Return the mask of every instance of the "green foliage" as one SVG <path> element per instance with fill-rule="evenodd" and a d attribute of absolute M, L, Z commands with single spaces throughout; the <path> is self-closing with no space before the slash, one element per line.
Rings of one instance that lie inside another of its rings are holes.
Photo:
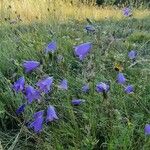
<path fill-rule="evenodd" d="M 139 150 L 143 149 L 148 150 L 150 145 L 149 138 L 144 136 L 144 127 L 146 123 L 150 123 L 149 113 L 150 105 L 150 94 L 149 92 L 150 86 L 149 82 L 150 70 L 149 62 L 150 58 L 149 32 L 148 24 L 149 20 L 146 18 L 140 19 L 126 18 L 123 20 L 118 20 L 106 19 L 102 21 L 93 22 L 96 29 L 96 34 L 88 34 L 83 30 L 87 22 L 81 22 L 70 20 L 66 23 L 55 23 L 51 22 L 41 23 L 36 22 L 28 25 L 23 23 L 15 24 L 4 23 L 0 33 L 2 35 L 1 39 L 2 43 L 0 53 L 0 139 L 2 146 L 6 149 L 13 148 L 17 150 L 23 149 L 64 150 L 64 149 L 75 150 L 82 149 L 80 150 L 117 149 L 122 149 L 126 150 L 135 149 Z M 52 39 L 56 40 L 59 46 L 56 55 L 64 55 L 64 61 L 58 65 L 49 59 L 49 66 L 46 70 L 46 73 L 54 76 L 56 84 L 62 76 L 69 80 L 69 90 L 65 92 L 54 89 L 53 93 L 47 97 L 48 102 L 55 104 L 59 113 L 59 121 L 44 126 L 44 130 L 41 134 L 37 135 L 27 128 L 25 123 L 30 119 L 38 107 L 35 103 L 28 108 L 26 113 L 20 116 L 16 116 L 15 111 L 24 99 L 21 95 L 16 95 L 11 89 L 11 85 L 20 75 L 24 75 L 28 83 L 35 84 L 41 74 L 37 72 L 29 75 L 24 74 L 21 64 L 23 60 L 29 60 L 31 59 L 43 61 L 44 54 L 43 52 L 45 47 Z M 131 95 L 125 95 L 122 87 L 115 82 L 117 73 L 113 68 L 115 62 L 121 63 L 124 68 L 123 73 L 126 75 L 128 82 L 133 84 L 135 88 L 135 94 Z M 73 51 L 73 46 L 88 41 L 94 43 L 93 49 L 90 54 L 83 62 L 79 62 L 74 56 Z M 101 81 L 107 81 L 111 82 L 111 89 L 108 98 L 109 102 L 104 101 L 102 95 L 95 93 L 95 84 Z M 138 57 L 137 64 L 132 66 L 126 55 L 132 49 L 138 50 Z M 74 108 L 70 104 L 70 100 L 75 97 L 83 98 L 87 101 L 84 105 Z M 90 94 L 85 94 L 81 93 L 81 87 L 85 82 L 89 82 L 91 89 Z M 142 27 L 139 28 L 139 22 L 142 22 Z"/>
<path fill-rule="evenodd" d="M 150 34 L 147 32 L 137 32 L 135 33 L 134 33 L 129 36 L 128 37 L 128 41 L 133 43 L 137 43 L 135 42 L 140 43 L 141 43 L 150 41 Z"/>

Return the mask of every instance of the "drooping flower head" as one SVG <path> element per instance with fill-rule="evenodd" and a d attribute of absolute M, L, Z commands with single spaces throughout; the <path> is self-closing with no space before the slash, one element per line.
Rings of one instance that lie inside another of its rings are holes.
<path fill-rule="evenodd" d="M 26 73 L 30 72 L 34 70 L 39 67 L 40 63 L 37 61 L 24 61 L 23 66 L 25 70 Z"/>
<path fill-rule="evenodd" d="M 99 93 L 107 93 L 109 91 L 110 87 L 108 84 L 101 82 L 97 84 L 96 87 L 96 91 Z"/>
<path fill-rule="evenodd" d="M 82 92 L 86 93 L 89 92 L 90 89 L 88 84 L 85 84 L 82 88 Z"/>
<path fill-rule="evenodd" d="M 37 83 L 38 88 L 39 86 L 39 91 L 42 92 L 43 92 L 47 94 L 51 89 L 53 81 L 53 77 L 48 77 L 44 79 L 43 79 L 38 82 Z"/>
<path fill-rule="evenodd" d="M 59 84 L 59 86 L 57 86 L 61 89 L 66 90 L 68 89 L 68 81 L 65 79 L 63 79 Z"/>
<path fill-rule="evenodd" d="M 124 90 L 126 92 L 124 93 L 130 94 L 134 92 L 134 89 L 132 85 L 127 85 L 129 86 L 126 86 Z"/>
<path fill-rule="evenodd" d="M 35 88 L 31 86 L 27 86 L 25 90 L 25 96 L 28 101 L 29 104 L 33 102 L 32 101 L 36 100 L 40 98 L 40 96 L 39 92 L 35 89 L 33 89 Z"/>
<path fill-rule="evenodd" d="M 26 105 L 27 104 L 22 104 L 16 111 L 17 116 L 18 115 L 23 112 L 24 112 Z"/>
<path fill-rule="evenodd" d="M 50 122 L 58 119 L 58 117 L 55 110 L 54 106 L 50 105 L 47 110 L 46 122 Z"/>
<path fill-rule="evenodd" d="M 39 111 L 35 113 L 34 112 L 33 118 L 35 119 L 39 117 L 43 116 L 44 112 L 42 109 L 41 111 Z"/>
<path fill-rule="evenodd" d="M 95 28 L 91 25 L 88 25 L 84 28 L 88 31 L 86 32 L 95 32 Z"/>
<path fill-rule="evenodd" d="M 79 45 L 75 47 L 75 54 L 78 58 L 79 57 L 80 60 L 83 60 L 85 58 L 92 48 L 92 45 L 89 41 L 88 43 L 84 43 Z"/>
<path fill-rule="evenodd" d="M 51 41 L 53 42 L 50 42 L 47 46 L 45 50 L 46 54 L 50 52 L 50 53 L 54 53 L 56 51 L 57 47 L 57 43 L 55 41 Z"/>
<path fill-rule="evenodd" d="M 77 106 L 78 106 L 86 101 L 82 99 L 74 99 L 71 101 L 72 105 Z"/>
<path fill-rule="evenodd" d="M 150 124 L 146 124 L 144 129 L 145 135 L 150 135 Z"/>
<path fill-rule="evenodd" d="M 14 91 L 19 92 L 19 91 L 23 91 L 25 86 L 25 81 L 24 77 L 20 77 L 13 85 L 12 87 Z"/>
<path fill-rule="evenodd" d="M 132 12 L 130 8 L 126 7 L 123 9 L 123 12 L 124 16 L 129 17 L 132 15 Z"/>
<path fill-rule="evenodd" d="M 126 81 L 126 79 L 124 75 L 122 74 L 124 73 L 119 73 L 117 76 L 117 82 L 120 84 L 124 84 Z"/>
<path fill-rule="evenodd" d="M 133 50 L 128 53 L 128 57 L 132 60 L 135 60 L 137 56 L 137 52 L 134 50 Z"/>
<path fill-rule="evenodd" d="M 34 129 L 34 132 L 37 133 L 41 132 L 42 130 L 44 118 L 43 117 L 44 111 L 43 110 L 41 111 L 36 112 L 33 116 L 34 120 L 34 121 L 30 123 L 29 127 Z"/>

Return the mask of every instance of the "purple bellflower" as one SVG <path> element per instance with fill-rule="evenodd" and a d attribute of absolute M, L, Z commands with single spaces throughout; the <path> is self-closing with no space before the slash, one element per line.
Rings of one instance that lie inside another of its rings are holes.
<path fill-rule="evenodd" d="M 101 82 L 97 84 L 96 87 L 96 91 L 99 93 L 107 93 L 109 91 L 110 87 L 108 84 Z"/>
<path fill-rule="evenodd" d="M 82 99 L 74 99 L 74 101 L 73 99 L 71 103 L 73 104 L 71 105 L 78 106 L 86 101 Z"/>
<path fill-rule="evenodd" d="M 53 77 L 48 77 L 44 79 L 43 79 L 38 82 L 37 83 L 38 88 L 39 86 L 39 91 L 42 92 L 43 92 L 47 94 L 51 89 L 53 81 Z"/>
<path fill-rule="evenodd" d="M 88 93 L 90 89 L 88 84 L 85 84 L 82 88 L 82 92 L 87 93 Z"/>
<path fill-rule="evenodd" d="M 129 86 L 126 86 L 124 90 L 126 92 L 124 93 L 130 94 L 134 92 L 134 89 L 132 85 L 127 85 Z"/>
<path fill-rule="evenodd" d="M 137 52 L 134 50 L 133 50 L 128 53 L 128 57 L 132 60 L 135 60 L 137 56 Z"/>
<path fill-rule="evenodd" d="M 81 61 L 85 58 L 92 48 L 92 44 L 89 42 L 85 43 L 79 45 L 75 47 L 75 54 L 78 58 L 79 56 L 79 58 Z"/>
<path fill-rule="evenodd" d="M 86 32 L 95 32 L 95 28 L 91 25 L 88 25 L 84 28 L 88 31 Z"/>
<path fill-rule="evenodd" d="M 47 110 L 46 122 L 50 122 L 58 119 L 58 117 L 55 110 L 54 106 L 50 105 Z"/>
<path fill-rule="evenodd" d="M 145 135 L 150 135 L 150 124 L 146 124 L 144 129 Z"/>
<path fill-rule="evenodd" d="M 33 116 L 34 120 L 35 121 L 31 122 L 32 123 L 28 126 L 31 128 L 33 128 L 35 133 L 38 133 L 42 131 L 43 124 L 44 118 L 43 117 L 44 111 L 43 110 L 41 111 L 36 112 Z"/>
<path fill-rule="evenodd" d="M 25 90 L 25 96 L 28 101 L 29 104 L 33 102 L 32 101 L 36 100 L 40 98 L 40 95 L 38 91 L 31 86 L 27 86 Z"/>
<path fill-rule="evenodd" d="M 119 73 L 117 77 L 117 82 L 120 84 L 124 84 L 126 81 L 126 79 L 124 75 L 122 74 L 124 73 Z"/>
<path fill-rule="evenodd" d="M 24 112 L 26 105 L 27 104 L 22 104 L 16 111 L 17 116 L 18 115 L 22 113 L 23 112 Z"/>
<path fill-rule="evenodd" d="M 23 66 L 25 70 L 26 73 L 28 73 L 34 70 L 39 67 L 40 63 L 37 61 L 24 61 Z"/>
<path fill-rule="evenodd" d="M 129 17 L 132 15 L 132 12 L 130 8 L 126 7 L 123 9 L 123 12 L 124 16 Z"/>
<path fill-rule="evenodd" d="M 68 89 L 68 81 L 65 79 L 63 79 L 60 83 L 58 87 L 61 89 L 66 90 Z"/>
<path fill-rule="evenodd" d="M 47 46 L 45 50 L 46 54 L 50 52 L 53 53 L 56 51 L 57 47 L 57 43 L 55 41 L 51 41 L 53 42 L 50 42 Z"/>
<path fill-rule="evenodd" d="M 23 91 L 25 86 L 25 81 L 24 77 L 20 77 L 13 85 L 12 87 L 14 91 L 19 92 L 19 91 Z"/>

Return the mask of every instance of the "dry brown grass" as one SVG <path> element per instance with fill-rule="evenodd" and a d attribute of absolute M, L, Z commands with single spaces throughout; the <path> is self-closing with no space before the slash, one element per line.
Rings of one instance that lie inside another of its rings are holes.
<path fill-rule="evenodd" d="M 15 19 L 19 14 L 24 22 L 30 22 L 36 20 L 42 21 L 46 21 L 50 19 L 53 21 L 66 21 L 71 18 L 75 19 L 80 21 L 85 20 L 86 17 L 96 20 L 98 20 L 106 18 L 110 18 L 121 19 L 123 18 L 122 14 L 122 10 L 118 9 L 119 8 L 107 7 L 103 8 L 101 7 L 82 5 L 83 4 L 73 6 L 69 3 L 64 3 L 60 0 L 57 1 L 53 0 L 5 0 L 1 0 L 0 3 L 0 10 L 2 14 L 2 18 L 13 18 Z M 146 9 L 144 10 L 133 10 L 134 16 L 136 18 L 140 18 L 148 16 L 150 12 Z"/>

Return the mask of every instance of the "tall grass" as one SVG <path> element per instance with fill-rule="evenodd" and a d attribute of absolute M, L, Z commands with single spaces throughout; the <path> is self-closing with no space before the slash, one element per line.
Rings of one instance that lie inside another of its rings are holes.
<path fill-rule="evenodd" d="M 61 1 L 31 0 L 17 0 L 9 1 L 3 0 L 1 3 L 2 20 L 0 36 L 1 45 L 0 56 L 0 148 L 8 149 L 23 150 L 37 149 L 42 150 L 92 150 L 107 149 L 112 150 L 116 149 L 131 150 L 149 150 L 150 144 L 149 137 L 144 135 L 144 127 L 146 123 L 150 123 L 149 113 L 150 103 L 149 105 L 150 96 L 149 92 L 150 86 L 149 82 L 150 70 L 149 62 L 150 58 L 150 38 L 149 34 L 150 30 L 149 10 L 133 10 L 133 17 L 129 18 L 125 18 L 122 14 L 122 10 L 115 7 L 105 7 L 105 8 L 80 4 L 73 5 Z M 39 72 L 27 75 L 23 72 L 22 65 L 23 60 L 28 60 L 32 59 L 40 61 L 43 59 L 45 46 L 52 40 L 57 40 L 58 48 L 56 55 L 64 55 L 64 60 L 61 65 L 50 61 L 51 64 L 44 71 L 48 74 L 54 76 L 56 85 L 61 78 L 68 78 L 69 86 L 69 90 L 65 92 L 60 91 L 55 89 L 52 94 L 47 96 L 48 103 L 56 105 L 60 119 L 56 122 L 49 125 L 45 125 L 42 133 L 38 135 L 33 133 L 33 131 L 27 128 L 25 122 L 32 118 L 33 114 L 39 106 L 35 103 L 21 116 L 16 116 L 15 111 L 24 99 L 21 94 L 17 95 L 11 90 L 11 85 L 19 76 L 24 75 L 29 84 L 34 85 L 43 74 Z M 123 88 L 116 83 L 116 77 L 117 73 L 113 68 L 115 63 L 121 63 L 124 68 L 123 72 L 127 78 L 128 82 L 134 85 L 135 93 L 131 95 L 125 95 Z M 73 46 L 89 41 L 94 45 L 90 54 L 83 62 L 79 62 L 74 56 L 73 51 Z M 111 88 L 108 96 L 109 104 L 103 100 L 103 96 L 95 92 L 95 85 L 102 81 L 109 81 Z M 137 63 L 133 64 L 127 59 L 127 53 L 132 49 L 136 49 L 138 53 Z M 87 25 L 86 18 L 90 18 L 96 30 L 96 34 L 89 34 L 83 29 Z M 85 99 L 87 103 L 75 108 L 70 105 L 71 99 L 75 97 Z M 89 94 L 83 94 L 81 91 L 81 86 L 88 81 L 91 89 Z M 19 14 L 22 21 L 16 19 Z"/>
<path fill-rule="evenodd" d="M 35 21 L 39 20 L 46 21 L 50 19 L 54 22 L 57 21 L 68 21 L 70 18 L 81 21 L 85 20 L 85 18 L 90 18 L 96 20 L 104 19 L 107 18 L 122 19 L 122 15 L 121 10 L 116 7 L 114 7 L 108 6 L 103 8 L 103 7 L 92 6 L 81 3 L 77 3 L 73 5 L 71 3 L 62 1 L 62 0 L 57 1 L 53 0 L 52 1 L 44 0 L 34 0 L 36 1 L 30 0 L 25 0 L 17 1 L 19 0 L 14 0 L 12 1 L 1 1 L 1 5 L 0 10 L 2 14 L 2 19 L 6 18 L 15 19 L 19 15 L 21 19 L 25 22 Z M 143 11 L 137 10 L 133 11 L 135 19 L 136 18 L 141 18 L 147 16 L 148 16 L 149 12 L 147 9 L 141 10 Z"/>

